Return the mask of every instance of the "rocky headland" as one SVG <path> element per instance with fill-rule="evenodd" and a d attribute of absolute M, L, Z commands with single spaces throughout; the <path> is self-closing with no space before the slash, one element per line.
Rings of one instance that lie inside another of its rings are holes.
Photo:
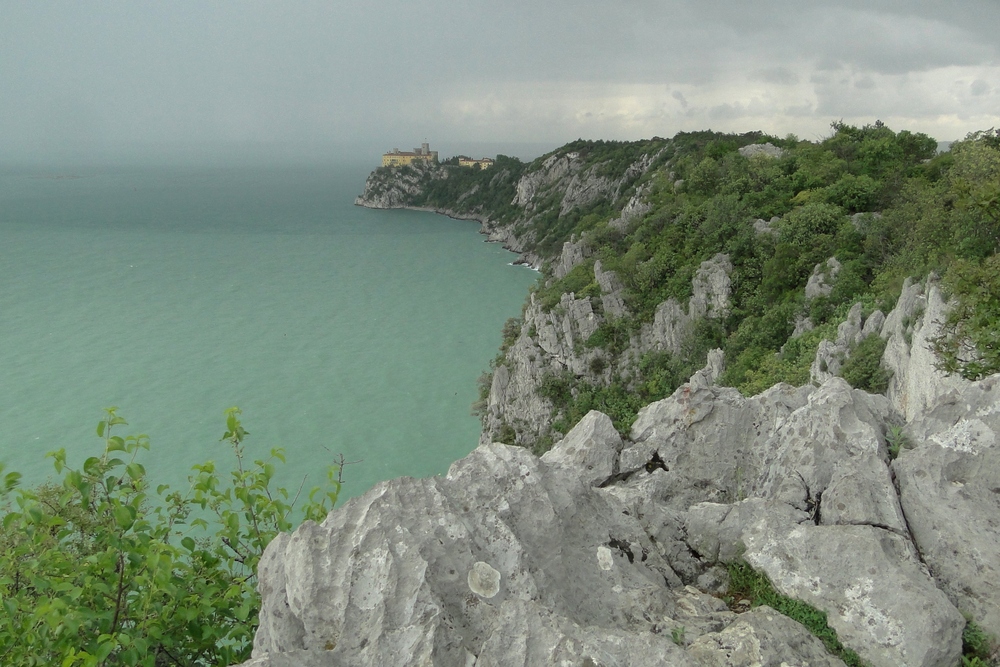
<path fill-rule="evenodd" d="M 831 320 L 820 321 L 828 297 L 842 292 L 849 259 L 819 261 L 790 287 L 796 307 L 764 362 L 792 364 L 789 351 L 820 330 L 794 385 L 783 381 L 750 395 L 726 384 L 728 353 L 692 345 L 692 332 L 719 329 L 735 351 L 748 276 L 736 251 L 707 250 L 691 262 L 675 294 L 644 308 L 634 278 L 605 266 L 617 260 L 607 249 L 650 220 L 666 197 L 689 188 L 672 143 L 654 139 L 610 167 L 571 145 L 525 166 L 499 160 L 494 173 L 474 179 L 445 166 L 376 170 L 357 204 L 381 208 L 417 207 L 479 222 L 484 232 L 543 268 L 541 287 L 529 295 L 521 320 L 508 332 L 480 406 L 484 429 L 479 446 L 442 477 L 386 481 L 334 511 L 321 523 L 308 522 L 268 545 L 258 572 L 262 606 L 250 667 L 419 665 L 689 665 L 693 667 L 825 665 L 952 667 L 991 659 L 963 656 L 963 631 L 1000 634 L 1000 374 L 972 380 L 943 372 L 935 351 L 952 304 L 936 274 L 903 280 L 891 309 L 866 297 L 844 302 Z M 635 394 L 648 379 L 651 360 L 697 357 L 703 367 L 636 412 L 628 423 L 596 409 L 569 425 L 570 403 L 588 391 L 620 385 Z M 884 382 L 871 392 L 847 383 L 849 361 L 875 341 Z M 791 214 L 738 220 L 738 233 L 769 244 Z M 748 141 L 733 158 L 766 168 L 784 154 L 772 143 Z M 733 580 L 737 572 L 754 572 L 773 589 L 774 606 L 760 605 Z M 783 606 L 787 601 L 822 617 L 838 639 L 824 643 Z M 561 290 L 581 275 L 579 292 Z M 550 234 L 566 218 L 561 237 Z"/>

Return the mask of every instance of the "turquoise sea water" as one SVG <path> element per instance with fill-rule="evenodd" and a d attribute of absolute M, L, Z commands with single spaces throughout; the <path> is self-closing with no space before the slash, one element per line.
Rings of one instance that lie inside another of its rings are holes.
<path fill-rule="evenodd" d="M 116 405 L 131 424 L 124 431 L 149 434 L 153 448 L 143 459 L 153 482 L 184 488 L 191 465 L 210 459 L 229 466 L 230 454 L 219 440 L 224 428 L 223 411 L 234 404 L 242 408 L 249 454 L 259 456 L 280 445 L 289 457 L 280 481 L 294 488 L 305 474 L 314 482 L 337 452 L 361 462 L 346 469 L 344 497 L 358 495 L 382 478 L 438 474 L 476 445 L 480 426 L 468 409 L 476 397 L 476 379 L 498 349 L 503 321 L 517 315 L 535 272 L 509 264 L 516 256 L 482 239 L 475 223 L 412 211 L 374 211 L 352 206 L 371 165 L 240 167 L 0 168 L 0 460 L 31 482 L 43 480 L 53 470 L 43 454 L 64 446 L 74 463 L 101 450 L 95 429 L 105 406 Z"/>

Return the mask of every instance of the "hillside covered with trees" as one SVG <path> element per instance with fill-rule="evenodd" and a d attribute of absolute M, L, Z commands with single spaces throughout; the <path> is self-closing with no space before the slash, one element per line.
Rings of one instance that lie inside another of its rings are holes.
<path fill-rule="evenodd" d="M 488 220 L 487 228 L 504 230 L 498 237 L 539 264 L 543 272 L 532 298 L 545 312 L 559 312 L 563 295 L 589 298 L 600 325 L 574 348 L 591 361 L 590 373 L 548 368 L 536 391 L 552 405 L 553 432 L 537 439 L 522 437 L 514 421 L 493 433 L 504 441 L 532 444 L 541 452 L 592 408 L 603 410 L 625 432 L 641 406 L 668 395 L 705 363 L 706 351 L 721 347 L 727 363 L 719 382 L 751 395 L 779 382 L 806 384 L 820 341 L 833 338 L 852 305 L 861 302 L 865 314 L 892 309 L 906 279 L 938 275 L 957 304 L 936 347 L 942 368 L 974 380 L 1000 369 L 995 325 L 1000 319 L 1000 133 L 991 130 L 974 133 L 939 154 L 937 141 L 924 134 L 890 129 L 880 122 L 859 128 L 835 121 L 829 137 L 816 142 L 753 132 L 739 135 L 705 131 L 635 142 L 575 141 L 528 164 L 501 155 L 494 170 L 476 171 L 454 167 L 402 171 L 416 185 L 405 203 Z M 654 320 L 658 306 L 671 298 L 683 303 L 692 296 L 692 280 L 702 263 L 722 253 L 731 264 L 729 305 L 724 316 L 693 322 L 677 350 L 643 350 L 636 342 L 643 327 Z M 884 392 L 886 377 L 878 365 L 882 344 L 876 337 L 847 359 L 841 372 L 854 386 Z M 601 288 L 594 268 L 597 263 L 603 273 L 614 272 L 621 284 L 624 310 L 605 314 Z M 520 333 L 520 322 L 511 320 L 505 330 L 505 345 L 493 366 L 507 364 L 506 353 Z M 831 258 L 838 267 L 817 293 L 806 293 Z M 569 242 L 580 254 L 569 269 L 560 254 Z M 484 410 L 490 384 L 489 376 L 482 378 Z"/>

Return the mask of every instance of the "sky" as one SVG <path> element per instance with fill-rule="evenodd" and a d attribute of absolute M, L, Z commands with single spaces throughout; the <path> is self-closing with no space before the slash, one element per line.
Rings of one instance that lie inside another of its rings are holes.
<path fill-rule="evenodd" d="M 577 138 L 619 140 L 672 136 L 681 130 L 762 131 L 814 140 L 829 135 L 832 120 L 862 125 L 880 119 L 894 129 L 924 132 L 944 142 L 1000 123 L 1000 1 L 809 0 L 544 0 L 535 2 L 495 0 L 235 1 L 0 0 L 0 161 L 208 155 L 233 149 L 278 156 L 321 156 L 345 147 L 358 151 L 408 150 L 426 140 L 447 155 L 462 151 L 462 146 L 530 146 L 537 154 Z"/>

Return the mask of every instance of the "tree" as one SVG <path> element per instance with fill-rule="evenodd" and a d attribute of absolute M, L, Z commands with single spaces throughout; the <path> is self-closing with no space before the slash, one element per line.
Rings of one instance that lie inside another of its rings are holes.
<path fill-rule="evenodd" d="M 958 373 L 969 380 L 977 380 L 994 373 L 1000 372 L 1000 255 L 994 255 L 981 262 L 966 260 L 957 261 L 945 275 L 945 282 L 956 302 L 949 312 L 942 326 L 942 333 L 931 341 L 939 360 L 938 368 L 948 373 Z"/>

